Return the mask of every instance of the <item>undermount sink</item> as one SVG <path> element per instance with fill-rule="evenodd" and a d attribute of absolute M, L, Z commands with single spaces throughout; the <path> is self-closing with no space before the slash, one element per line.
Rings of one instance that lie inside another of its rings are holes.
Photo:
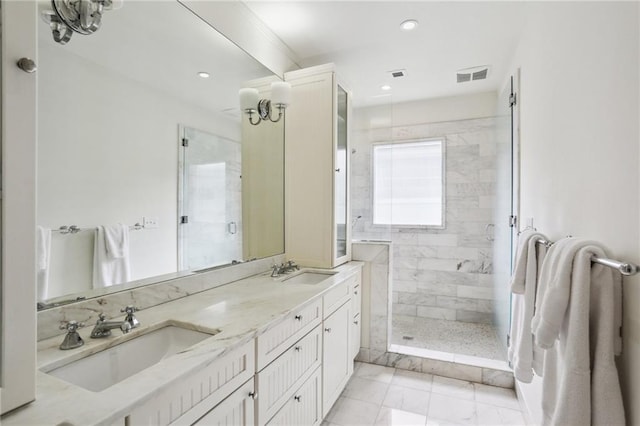
<path fill-rule="evenodd" d="M 303 271 L 295 275 L 287 278 L 283 280 L 284 283 L 289 284 L 308 284 L 308 285 L 320 283 L 334 275 L 337 272 L 329 271 Z"/>
<path fill-rule="evenodd" d="M 157 363 L 170 356 L 180 352 L 213 335 L 217 334 L 219 330 L 213 333 L 200 332 L 172 325 L 169 325 L 144 334 L 127 341 L 48 372 L 49 374 L 94 392 L 99 392 Z"/>

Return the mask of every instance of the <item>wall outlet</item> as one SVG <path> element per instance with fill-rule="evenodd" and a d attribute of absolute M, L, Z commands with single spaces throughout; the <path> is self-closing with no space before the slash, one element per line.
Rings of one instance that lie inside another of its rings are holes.
<path fill-rule="evenodd" d="M 159 228 L 159 218 L 157 217 L 143 217 L 143 227 L 149 229 L 155 228 Z"/>

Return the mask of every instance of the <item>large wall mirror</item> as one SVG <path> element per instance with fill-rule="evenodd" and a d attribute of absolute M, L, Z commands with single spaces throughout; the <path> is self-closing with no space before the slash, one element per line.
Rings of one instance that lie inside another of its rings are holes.
<path fill-rule="evenodd" d="M 37 150 L 38 300 L 40 309 L 145 284 L 153 283 L 196 270 L 284 253 L 283 123 L 265 122 L 252 127 L 240 113 L 238 89 L 251 85 L 266 93 L 270 82 L 279 78 L 177 1 L 125 1 L 120 9 L 104 12 L 101 28 L 89 37 L 75 34 L 65 46 L 54 41 L 49 25 L 41 20 L 38 25 L 38 146 Z M 51 2 L 43 2 L 40 12 L 51 7 Z"/>

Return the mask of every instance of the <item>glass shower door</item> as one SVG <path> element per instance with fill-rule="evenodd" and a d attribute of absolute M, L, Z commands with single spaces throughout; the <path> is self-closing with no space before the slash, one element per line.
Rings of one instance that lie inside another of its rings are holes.
<path fill-rule="evenodd" d="M 195 129 L 184 127 L 181 142 L 180 184 L 179 241 L 179 262 L 181 270 L 191 270 L 227 264 L 242 259 L 242 240 L 241 157 L 241 148 L 240 143 Z"/>
<path fill-rule="evenodd" d="M 515 247 L 513 243 L 517 228 L 517 189 L 518 175 L 516 150 L 517 144 L 516 116 L 515 112 L 516 102 L 515 88 L 516 80 L 512 76 L 510 82 L 499 96 L 496 117 L 497 121 L 496 128 L 497 151 L 496 158 L 496 200 L 494 214 L 494 221 L 495 227 L 493 235 L 494 241 L 493 247 L 495 316 L 494 320 L 499 340 L 506 351 L 508 344 L 508 335 L 510 323 L 511 304 L 510 279 L 512 267 L 513 254 Z"/>

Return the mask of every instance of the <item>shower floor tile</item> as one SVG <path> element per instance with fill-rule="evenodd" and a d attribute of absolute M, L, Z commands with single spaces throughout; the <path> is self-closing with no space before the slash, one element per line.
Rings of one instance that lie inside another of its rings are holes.
<path fill-rule="evenodd" d="M 466 355 L 502 361 L 506 360 L 506 352 L 498 338 L 495 327 L 489 324 L 471 323 L 398 315 L 394 315 L 391 344 L 394 344 L 457 354 Z"/>

